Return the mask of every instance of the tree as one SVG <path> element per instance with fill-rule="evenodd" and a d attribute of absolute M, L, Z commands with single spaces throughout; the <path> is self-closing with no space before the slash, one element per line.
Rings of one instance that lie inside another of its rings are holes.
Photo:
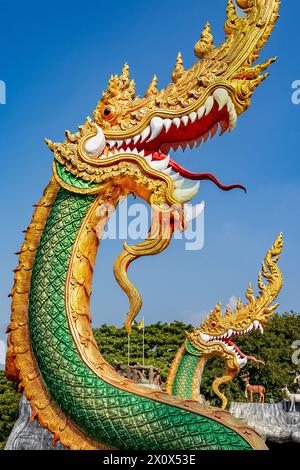
<path fill-rule="evenodd" d="M 3 371 L 0 371 L 0 450 L 4 448 L 7 439 L 16 420 L 18 416 L 18 408 L 20 399 L 20 395 L 17 391 L 17 385 L 13 383 L 8 381 L 5 376 Z"/>
<path fill-rule="evenodd" d="M 295 340 L 300 340 L 300 315 L 292 312 L 281 315 L 274 315 L 265 329 L 265 333 L 262 337 L 257 331 L 253 331 L 249 334 L 236 340 L 237 344 L 243 352 L 265 361 L 265 366 L 259 365 L 249 361 L 244 371 L 249 372 L 251 383 L 262 385 L 266 388 L 266 400 L 274 399 L 276 403 L 283 399 L 282 388 L 288 384 L 290 391 L 296 391 L 296 386 L 293 382 L 295 378 L 290 372 L 298 367 L 292 362 L 293 349 L 292 345 Z M 145 364 L 154 366 L 160 369 L 162 378 L 165 382 L 174 356 L 183 343 L 186 337 L 186 331 L 191 332 L 194 327 L 175 321 L 169 324 L 159 322 L 145 327 Z M 125 329 L 112 326 L 104 325 L 94 330 L 94 335 L 100 351 L 108 362 L 114 366 L 116 361 L 127 364 L 128 338 Z M 18 405 L 20 398 L 15 385 L 6 380 L 4 373 L 0 371 L 0 448 L 4 448 L 5 442 L 18 415 Z M 202 379 L 201 391 L 212 405 L 220 406 L 220 401 L 214 394 L 211 386 L 214 378 L 222 376 L 224 372 L 224 364 L 221 359 L 216 358 L 207 362 Z M 245 402 L 244 385 L 239 375 L 229 384 L 222 387 L 230 401 L 236 401 Z M 131 364 L 142 361 L 142 332 L 134 325 L 131 340 Z"/>

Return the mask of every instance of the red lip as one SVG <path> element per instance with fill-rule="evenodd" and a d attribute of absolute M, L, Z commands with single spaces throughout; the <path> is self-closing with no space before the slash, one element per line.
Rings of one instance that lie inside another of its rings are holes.
<path fill-rule="evenodd" d="M 175 160 L 170 159 L 170 165 L 174 171 L 179 173 L 183 177 L 187 179 L 200 181 L 201 180 L 205 180 L 213 182 L 219 188 L 224 191 L 230 191 L 234 189 L 241 189 L 247 193 L 247 189 L 243 185 L 239 184 L 225 185 L 219 181 L 215 175 L 208 173 L 195 173 L 191 172 L 180 165 L 174 161 Z M 156 152 L 152 155 L 154 160 L 162 160 L 166 158 L 166 155 Z"/>

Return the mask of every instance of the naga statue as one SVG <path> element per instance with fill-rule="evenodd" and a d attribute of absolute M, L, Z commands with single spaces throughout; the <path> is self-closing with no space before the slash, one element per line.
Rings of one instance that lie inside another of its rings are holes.
<path fill-rule="evenodd" d="M 53 434 L 53 443 L 60 441 L 66 449 L 172 450 L 231 449 L 266 449 L 265 445 L 257 433 L 222 409 L 213 408 L 196 402 L 205 361 L 214 354 L 223 357 L 226 365 L 226 376 L 214 382 L 214 389 L 226 407 L 226 399 L 219 390 L 219 386 L 229 381 L 249 359 L 232 341 L 232 337 L 245 334 L 254 329 L 261 330 L 276 307 L 271 304 L 281 288 L 281 276 L 276 264 L 282 248 L 281 235 L 268 254 L 259 277 L 260 294 L 255 299 L 251 285 L 247 292 L 248 304 L 239 302 L 234 312 L 227 311 L 223 317 L 219 304 L 201 326 L 189 335 L 185 344 L 176 356 L 168 381 L 167 393 L 148 389 L 120 375 L 104 359 L 93 336 L 91 324 L 90 301 L 93 272 L 99 241 L 111 213 L 104 207 L 116 207 L 120 199 L 132 194 L 142 198 L 153 208 L 153 223 L 147 239 L 141 244 L 130 246 L 126 243 L 114 266 L 115 278 L 128 297 L 129 309 L 125 323 L 128 334 L 142 304 L 141 296 L 128 277 L 128 270 L 133 261 L 141 257 L 160 253 L 169 246 L 174 230 L 185 228 L 196 212 L 186 205 L 197 195 L 201 180 L 210 180 L 223 190 L 231 190 L 241 185 L 223 185 L 213 174 L 191 173 L 168 156 L 169 149 L 189 146 L 193 148 L 217 133 L 219 125 L 222 133 L 235 127 L 238 117 L 249 107 L 251 95 L 268 74 L 264 72 L 275 59 L 253 66 L 272 31 L 278 16 L 279 0 L 236 0 L 237 5 L 244 11 L 240 17 L 232 0 L 227 0 L 226 41 L 217 48 L 208 22 L 195 46 L 196 62 L 187 70 L 179 53 L 172 76 L 172 83 L 160 91 L 155 76 L 143 97 L 135 96 L 135 86 L 126 63 L 120 76 L 112 76 L 93 114 L 74 134 L 68 131 L 64 143 L 46 142 L 54 155 L 53 176 L 35 210 L 21 249 L 12 292 L 12 316 L 8 328 L 7 377 L 18 382 L 30 404 L 33 418 Z M 191 187 L 189 180 L 196 181 Z"/>

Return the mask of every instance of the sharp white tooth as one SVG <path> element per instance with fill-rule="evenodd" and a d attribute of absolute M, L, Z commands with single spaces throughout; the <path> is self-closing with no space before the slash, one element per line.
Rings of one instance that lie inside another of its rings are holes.
<path fill-rule="evenodd" d="M 147 162 L 150 163 L 152 160 L 152 155 L 149 155 L 144 157 Z"/>
<path fill-rule="evenodd" d="M 227 338 L 227 332 L 223 335 L 223 339 Z"/>
<path fill-rule="evenodd" d="M 165 170 L 163 170 L 164 173 L 170 176 L 172 171 L 172 168 L 170 167 Z"/>
<path fill-rule="evenodd" d="M 227 104 L 229 97 L 228 91 L 222 88 L 218 88 L 220 89 L 215 90 L 213 94 L 214 99 L 216 100 L 219 106 L 219 111 L 223 109 L 223 107 Z"/>
<path fill-rule="evenodd" d="M 132 139 L 133 138 L 129 138 L 125 140 L 125 142 L 127 146 L 131 143 Z"/>
<path fill-rule="evenodd" d="M 227 346 L 227 348 L 228 350 L 233 351 L 234 350 L 234 346 Z"/>
<path fill-rule="evenodd" d="M 109 152 L 108 153 L 107 157 L 109 158 L 113 157 L 113 153 Z"/>
<path fill-rule="evenodd" d="M 178 179 L 180 175 L 179 173 L 174 173 L 176 174 L 171 175 L 171 177 L 174 181 Z"/>
<path fill-rule="evenodd" d="M 172 120 L 170 119 L 164 119 L 163 125 L 164 125 L 166 132 L 166 134 L 169 130 L 172 124 Z"/>
<path fill-rule="evenodd" d="M 199 336 L 200 336 L 202 340 L 206 342 L 209 341 L 210 338 L 209 335 L 204 334 L 204 333 L 199 332 Z"/>
<path fill-rule="evenodd" d="M 144 150 L 143 150 L 139 152 L 139 155 L 142 157 L 146 156 L 145 155 L 145 154 Z"/>
<path fill-rule="evenodd" d="M 124 149 L 120 149 L 119 152 L 120 154 L 124 154 L 125 152 L 125 150 Z"/>
<path fill-rule="evenodd" d="M 108 143 L 110 147 L 111 148 L 112 148 L 116 145 L 116 141 L 115 140 L 111 140 L 109 141 L 108 142 Z"/>
<path fill-rule="evenodd" d="M 185 204 L 184 207 L 185 219 L 187 223 L 192 221 L 198 218 L 199 215 L 203 212 L 205 205 L 205 204 L 202 200 L 201 204 L 198 204 L 194 206 L 193 205 Z"/>
<path fill-rule="evenodd" d="M 174 194 L 174 195 L 181 203 L 187 202 L 194 198 L 197 194 L 199 190 L 200 186 L 200 182 L 197 182 L 197 184 L 190 188 L 182 189 L 175 189 Z"/>
<path fill-rule="evenodd" d="M 164 122 L 162 118 L 158 117 L 153 117 L 150 124 L 151 134 L 148 140 L 147 139 L 147 143 L 153 141 L 160 133 L 163 127 Z"/>
<path fill-rule="evenodd" d="M 234 110 L 234 105 L 231 99 L 229 98 L 228 102 L 227 103 L 227 107 L 229 114 Z"/>
<path fill-rule="evenodd" d="M 140 134 L 136 136 L 135 136 L 133 140 L 134 145 L 136 145 L 139 140 L 141 136 Z"/>
<path fill-rule="evenodd" d="M 243 358 L 239 356 L 237 357 L 237 361 L 240 367 L 241 368 L 245 366 L 247 362 L 247 358 L 243 357 L 245 358 Z"/>
<path fill-rule="evenodd" d="M 120 148 L 123 144 L 123 140 L 117 140 L 116 143 L 117 148 Z"/>
<path fill-rule="evenodd" d="M 175 118 L 174 117 L 173 122 L 177 128 L 179 128 L 181 123 L 181 120 L 179 118 Z"/>
<path fill-rule="evenodd" d="M 230 328 L 227 332 L 227 334 L 228 338 L 232 336 L 233 332 L 232 328 L 231 330 Z"/>
<path fill-rule="evenodd" d="M 187 116 L 183 116 L 181 119 L 181 120 L 186 127 L 189 121 L 189 117 Z"/>
<path fill-rule="evenodd" d="M 195 122 L 197 118 L 197 113 L 195 112 L 193 112 L 189 114 L 189 118 L 192 123 L 193 123 Z"/>
<path fill-rule="evenodd" d="M 259 328 L 262 335 L 264 334 L 264 329 L 260 323 L 259 324 Z"/>
<path fill-rule="evenodd" d="M 212 96 L 208 97 L 210 98 L 207 98 L 205 105 L 205 116 L 206 116 L 210 113 L 212 109 L 214 104 L 214 100 Z"/>
<path fill-rule="evenodd" d="M 150 166 L 154 169 L 160 171 L 162 171 L 168 168 L 170 159 L 171 158 L 167 157 L 163 160 L 151 161 Z"/>
<path fill-rule="evenodd" d="M 205 110 L 205 106 L 203 106 L 200 108 L 199 109 L 197 113 L 198 119 L 200 119 L 204 116 Z"/>
<path fill-rule="evenodd" d="M 256 319 L 253 323 L 254 328 L 257 329 L 259 328 L 259 323 Z"/>
<path fill-rule="evenodd" d="M 178 189 L 182 187 L 185 181 L 184 179 L 180 179 L 176 181 L 175 182 L 175 188 L 179 188 Z"/>
<path fill-rule="evenodd" d="M 148 136 L 149 136 L 151 131 L 149 126 L 142 132 L 141 137 L 141 143 L 143 143 Z"/>
<path fill-rule="evenodd" d="M 139 155 L 139 153 L 137 149 L 135 147 L 132 151 L 133 154 Z"/>
<path fill-rule="evenodd" d="M 234 108 L 230 113 L 229 124 L 231 130 L 235 128 L 233 127 L 236 127 L 237 121 L 237 114 Z"/>

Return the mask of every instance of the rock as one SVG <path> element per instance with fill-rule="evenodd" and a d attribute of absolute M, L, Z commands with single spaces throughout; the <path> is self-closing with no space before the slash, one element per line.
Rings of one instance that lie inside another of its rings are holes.
<path fill-rule="evenodd" d="M 292 412 L 288 412 L 285 410 L 283 402 L 277 404 L 275 403 L 242 403 L 232 402 L 230 408 L 230 413 L 237 418 L 244 422 L 250 427 L 260 434 L 263 439 L 271 442 L 282 443 L 291 442 L 300 443 L 300 414 L 298 411 Z"/>
<path fill-rule="evenodd" d="M 41 427 L 37 419 L 31 420 L 31 410 L 29 402 L 23 394 L 19 408 L 19 417 L 14 426 L 7 442 L 5 450 L 66 450 L 59 441 L 55 446 L 52 441 L 54 435 L 47 430 Z"/>

